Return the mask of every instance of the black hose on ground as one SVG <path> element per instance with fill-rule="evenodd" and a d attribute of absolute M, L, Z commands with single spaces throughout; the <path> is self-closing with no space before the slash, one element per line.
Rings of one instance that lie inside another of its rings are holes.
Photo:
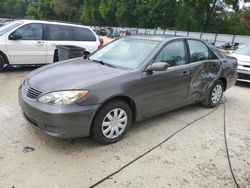
<path fill-rule="evenodd" d="M 105 181 L 109 179 L 123 170 L 138 160 L 154 150 L 159 147 L 163 144 L 182 131 L 196 122 L 208 116 L 214 112 L 219 108 L 217 107 L 208 113 L 200 117 L 189 123 L 162 141 L 158 144 L 151 148 L 134 159 L 126 164 L 124 166 L 112 173 L 95 183 L 91 186 L 89 187 L 92 188 L 93 188 L 99 185 Z M 237 188 L 240 188 L 239 184 L 238 184 L 233 171 L 230 158 L 227 141 L 226 132 L 226 107 L 225 103 L 226 102 L 226 98 L 224 95 L 225 100 L 225 102 L 221 101 L 224 106 L 224 137 L 226 150 L 230 171 L 232 175 L 234 181 Z"/>
<path fill-rule="evenodd" d="M 227 140 L 226 127 L 226 103 L 225 105 L 226 101 L 226 97 L 224 95 L 225 100 L 224 102 L 222 101 L 224 108 L 224 138 L 226 151 L 229 167 L 230 171 L 233 178 L 235 184 L 237 188 L 241 188 L 240 187 L 236 179 L 232 166 L 230 157 L 229 152 Z"/>

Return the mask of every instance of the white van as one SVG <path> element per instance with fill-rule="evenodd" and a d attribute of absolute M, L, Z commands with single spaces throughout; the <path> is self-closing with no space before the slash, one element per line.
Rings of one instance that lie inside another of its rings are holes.
<path fill-rule="evenodd" d="M 41 64 L 46 64 L 55 62 L 58 59 L 57 54 L 56 45 L 73 45 L 81 47 L 86 49 L 87 53 L 91 53 L 100 47 L 101 44 L 99 39 L 92 29 L 88 27 L 80 25 L 56 22 L 45 21 L 27 20 L 17 20 L 19 21 L 14 21 L 4 26 L 0 27 L 0 72 L 5 67 L 9 65 L 14 65 Z"/>

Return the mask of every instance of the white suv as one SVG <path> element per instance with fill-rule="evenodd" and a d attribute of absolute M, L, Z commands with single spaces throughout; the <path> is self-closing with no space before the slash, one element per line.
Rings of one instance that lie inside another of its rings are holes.
<path fill-rule="evenodd" d="M 90 53 L 96 50 L 101 44 L 99 39 L 92 29 L 88 27 L 80 25 L 64 23 L 56 22 L 41 21 L 29 20 L 19 20 L 10 23 L 0 28 L 0 71 L 8 65 L 33 64 L 42 64 L 53 63 L 58 59 L 57 54 L 56 45 L 73 45 L 81 47 L 86 49 L 86 53 Z"/>

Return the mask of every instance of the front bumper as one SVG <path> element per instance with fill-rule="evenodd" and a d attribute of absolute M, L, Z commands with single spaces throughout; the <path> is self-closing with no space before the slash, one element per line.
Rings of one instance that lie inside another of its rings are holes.
<path fill-rule="evenodd" d="M 240 81 L 245 82 L 249 82 L 250 84 L 250 67 L 240 66 L 239 64 L 238 68 L 237 73 L 238 71 L 238 76 L 237 80 Z"/>
<path fill-rule="evenodd" d="M 44 133 L 52 136 L 64 138 L 85 137 L 89 135 L 91 123 L 95 113 L 99 105 L 81 106 L 77 104 L 73 104 L 65 106 L 55 106 L 51 105 L 43 104 L 33 99 L 28 98 L 25 91 L 20 86 L 19 91 L 19 103 L 23 112 L 25 118 L 33 127 L 37 128 Z"/>

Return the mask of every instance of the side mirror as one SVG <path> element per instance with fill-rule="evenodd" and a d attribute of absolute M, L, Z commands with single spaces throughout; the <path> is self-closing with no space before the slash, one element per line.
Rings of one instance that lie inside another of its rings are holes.
<path fill-rule="evenodd" d="M 87 59 L 90 54 L 89 52 L 85 51 L 83 53 L 83 59 Z"/>
<path fill-rule="evenodd" d="M 20 35 L 13 33 L 9 35 L 9 40 L 19 40 L 23 38 L 20 36 Z"/>
<path fill-rule="evenodd" d="M 152 64 L 151 64 L 147 70 L 151 72 L 158 71 L 164 71 L 168 69 L 169 65 L 168 63 L 164 62 L 156 62 Z"/>

